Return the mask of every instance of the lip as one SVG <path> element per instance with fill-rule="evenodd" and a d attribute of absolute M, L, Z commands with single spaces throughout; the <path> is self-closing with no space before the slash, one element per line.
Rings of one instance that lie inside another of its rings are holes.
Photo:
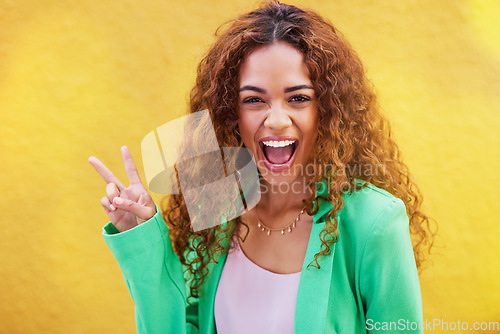
<path fill-rule="evenodd" d="M 297 150 L 300 144 L 298 138 L 290 136 L 267 136 L 260 139 L 258 143 L 258 150 L 259 160 L 263 161 L 266 168 L 272 172 L 281 172 L 290 168 L 293 164 L 295 160 L 296 156 Z M 284 140 L 295 141 L 295 145 L 294 152 L 290 160 L 283 164 L 273 164 L 267 160 L 264 153 L 262 148 L 263 146 L 263 141 L 271 141 L 269 140 L 276 141 L 282 141 Z"/>

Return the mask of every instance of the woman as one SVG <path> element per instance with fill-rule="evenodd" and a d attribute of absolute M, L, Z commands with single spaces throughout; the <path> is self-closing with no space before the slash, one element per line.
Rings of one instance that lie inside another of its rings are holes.
<path fill-rule="evenodd" d="M 390 135 L 388 124 L 379 113 L 376 100 L 359 59 L 333 26 L 314 12 L 272 1 L 237 19 L 218 38 L 198 67 L 197 81 L 191 95 L 191 113 L 208 108 L 220 147 L 243 146 L 252 152 L 259 171 L 262 196 L 256 207 L 230 222 L 197 232 L 193 231 L 182 195 L 174 195 L 165 200 L 162 216 L 141 182 L 128 149 L 123 146 L 122 155 L 131 186 L 126 187 L 95 157 L 88 160 L 107 182 L 107 196 L 100 201 L 111 221 L 104 229 L 104 237 L 119 263 L 136 306 L 137 329 L 142 333 L 319 333 L 422 332 L 417 325 L 423 318 L 417 267 L 423 259 L 423 248 L 431 243 L 432 235 L 428 230 L 428 218 L 420 211 L 421 197 Z"/>

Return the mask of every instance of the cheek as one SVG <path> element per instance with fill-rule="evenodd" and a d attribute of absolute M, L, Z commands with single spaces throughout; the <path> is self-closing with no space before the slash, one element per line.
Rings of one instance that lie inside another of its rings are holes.
<path fill-rule="evenodd" d="M 253 139 L 258 128 L 258 126 L 256 123 L 255 119 L 251 117 L 245 113 L 239 115 L 238 124 L 240 135 L 244 143 L 247 147 Z"/>
<path fill-rule="evenodd" d="M 317 137 L 318 133 L 318 116 L 317 111 L 312 111 L 303 121 L 303 126 L 304 136 L 308 138 L 310 141 L 314 141 Z"/>

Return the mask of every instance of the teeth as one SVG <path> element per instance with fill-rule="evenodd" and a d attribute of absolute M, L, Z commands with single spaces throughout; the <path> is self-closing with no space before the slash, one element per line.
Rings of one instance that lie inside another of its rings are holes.
<path fill-rule="evenodd" d="M 284 147 L 290 145 L 294 143 L 294 141 L 286 140 L 282 140 L 284 141 L 263 141 L 263 144 L 267 146 L 276 147 Z"/>

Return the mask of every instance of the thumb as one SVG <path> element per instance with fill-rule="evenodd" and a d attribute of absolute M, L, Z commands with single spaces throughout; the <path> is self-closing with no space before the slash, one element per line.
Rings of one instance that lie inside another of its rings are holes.
<path fill-rule="evenodd" d="M 128 199 L 117 197 L 113 198 L 113 204 L 119 209 L 132 213 L 143 221 L 147 221 L 154 216 L 156 212 L 156 208 L 153 201 L 148 205 L 142 205 L 138 203 Z"/>

